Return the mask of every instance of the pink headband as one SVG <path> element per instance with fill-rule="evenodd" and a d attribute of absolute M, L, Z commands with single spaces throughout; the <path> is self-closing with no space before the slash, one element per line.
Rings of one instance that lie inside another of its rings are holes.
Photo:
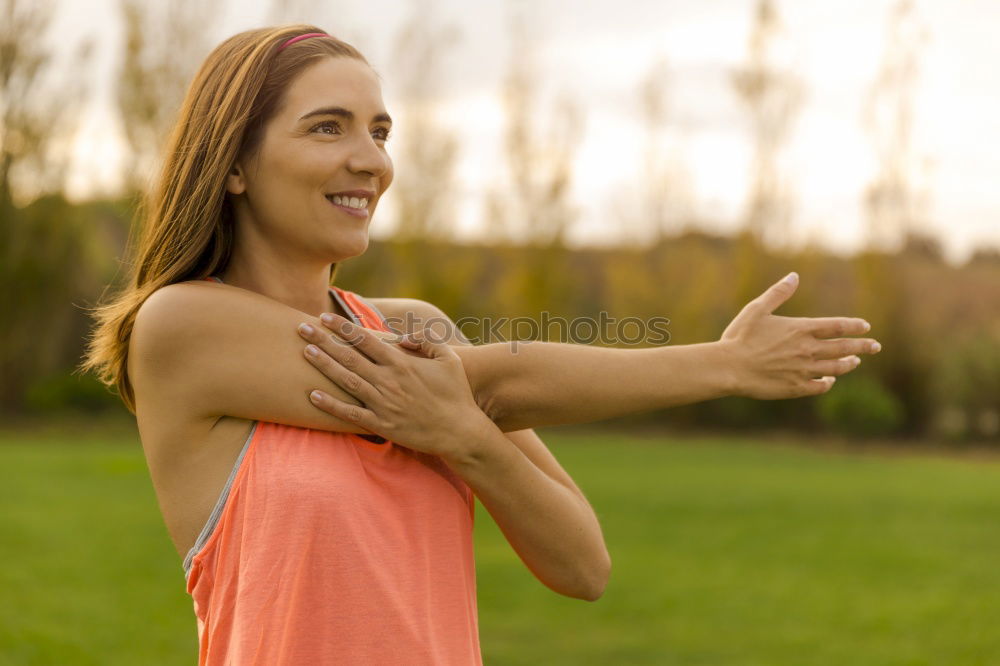
<path fill-rule="evenodd" d="M 308 38 L 320 36 L 329 37 L 328 33 L 315 32 L 317 33 L 309 33 L 297 36 L 291 38 L 286 41 L 279 47 L 278 52 L 282 51 L 286 47 L 297 42 Z"/>

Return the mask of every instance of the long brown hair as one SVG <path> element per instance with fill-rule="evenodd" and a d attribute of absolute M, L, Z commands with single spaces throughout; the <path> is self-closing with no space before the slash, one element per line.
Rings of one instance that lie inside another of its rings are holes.
<path fill-rule="evenodd" d="M 225 269 L 231 256 L 235 217 L 225 191 L 226 176 L 238 158 L 252 158 L 261 145 L 266 124 L 280 109 L 286 89 L 301 71 L 324 57 L 349 57 L 370 64 L 356 48 L 334 37 L 307 38 L 278 51 L 285 40 L 298 35 L 324 31 L 314 26 L 301 24 L 244 31 L 225 40 L 210 53 L 191 82 L 165 146 L 164 162 L 155 185 L 140 202 L 128 245 L 131 271 L 125 287 L 91 311 L 96 323 L 79 371 L 95 371 L 102 382 L 115 388 L 129 410 L 135 412 L 135 399 L 127 373 L 128 346 L 137 311 L 150 295 L 166 285 L 207 277 Z M 331 283 L 337 266 L 331 266 Z"/>

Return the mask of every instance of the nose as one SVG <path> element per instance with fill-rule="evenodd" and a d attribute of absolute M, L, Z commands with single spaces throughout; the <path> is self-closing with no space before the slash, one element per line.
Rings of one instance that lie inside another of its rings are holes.
<path fill-rule="evenodd" d="M 367 173 L 380 177 L 388 167 L 388 158 L 381 147 L 370 134 L 366 133 L 355 140 L 347 166 L 350 171 Z"/>

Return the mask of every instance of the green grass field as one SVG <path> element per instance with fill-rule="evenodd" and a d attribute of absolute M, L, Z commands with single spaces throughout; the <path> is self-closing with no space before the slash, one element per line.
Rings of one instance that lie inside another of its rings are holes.
<path fill-rule="evenodd" d="M 679 441 L 620 435 L 551 431 L 542 436 L 588 495 L 601 518 L 615 567 L 604 598 L 592 604 L 559 597 L 537 582 L 512 552 L 485 511 L 478 507 L 476 535 L 481 639 L 486 663 L 492 665 L 537 664 L 820 665 L 945 665 L 1000 664 L 1000 588 L 996 564 L 1000 550 L 1000 464 L 917 456 L 887 457 L 834 454 L 744 440 L 694 439 Z M 189 665 L 197 662 L 195 623 L 190 599 L 184 592 L 181 565 L 162 524 L 140 446 L 127 432 L 118 435 L 80 434 L 72 445 L 65 436 L 0 434 L 0 543 L 4 557 L 0 575 L 0 664 Z"/>

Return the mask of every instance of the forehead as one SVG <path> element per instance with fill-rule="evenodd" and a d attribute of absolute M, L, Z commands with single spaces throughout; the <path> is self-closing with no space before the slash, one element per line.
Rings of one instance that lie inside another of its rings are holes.
<path fill-rule="evenodd" d="M 384 111 L 380 84 L 374 71 L 365 63 L 353 58 L 343 57 L 329 57 L 311 65 L 296 77 L 286 92 L 283 114 L 297 118 L 321 106 L 342 106 L 358 113 L 360 117 L 367 118 Z"/>

